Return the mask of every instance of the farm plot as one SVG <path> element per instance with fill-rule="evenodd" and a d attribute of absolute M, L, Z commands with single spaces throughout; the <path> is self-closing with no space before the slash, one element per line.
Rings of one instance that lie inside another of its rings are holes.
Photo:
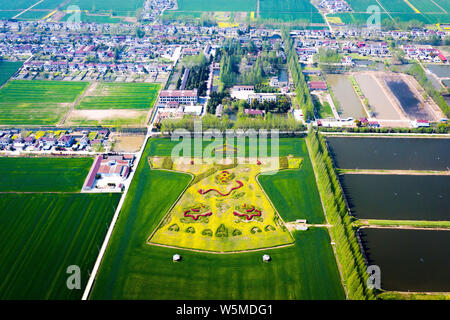
<path fill-rule="evenodd" d="M 105 13 L 109 14 L 111 13 L 116 16 L 135 16 L 138 9 L 141 9 L 143 6 L 144 0 L 130 0 L 126 1 L 116 0 L 72 0 L 69 5 L 74 5 L 79 6 L 82 11 L 87 11 L 90 13 Z"/>
<path fill-rule="evenodd" d="M 379 119 L 398 120 L 402 118 L 395 108 L 395 106 L 391 103 L 381 87 L 378 83 L 375 75 L 369 74 L 356 74 L 355 78 L 363 93 L 366 98 L 368 99 L 370 107 L 374 113 L 375 117 Z"/>
<path fill-rule="evenodd" d="M 84 95 L 69 116 L 66 122 L 72 125 L 113 125 L 117 126 L 128 125 L 140 125 L 144 124 L 147 117 L 148 110 L 153 107 L 158 95 L 160 88 L 160 84 L 134 83 L 98 83 L 94 82 L 89 86 Z"/>
<path fill-rule="evenodd" d="M 22 11 L 28 8 L 39 1 L 40 0 L 17 0 L 15 1 L 2 1 L 0 5 L 0 10 L 22 10 Z"/>
<path fill-rule="evenodd" d="M 0 86 L 1 86 L 8 81 L 10 77 L 22 67 L 23 63 L 24 62 L 15 62 L 4 61 L 0 62 Z"/>
<path fill-rule="evenodd" d="M 0 284 L 0 299 L 81 299 L 82 290 L 69 290 L 66 285 L 68 267 L 72 265 L 80 266 L 81 273 L 81 288 L 85 287 L 106 232 L 121 194 L 44 194 L 40 193 L 26 194 L 9 194 L 0 194 L 0 239 L 2 246 L 0 253 L 0 276 L 2 280 Z"/>
<path fill-rule="evenodd" d="M 415 11 L 403 0 L 377 0 L 387 12 L 392 13 L 414 13 Z"/>
<path fill-rule="evenodd" d="M 156 100 L 160 88 L 160 84 L 132 83 L 98 83 L 93 91 L 92 90 L 84 96 L 76 107 L 78 109 L 148 109 L 152 108 Z"/>
<path fill-rule="evenodd" d="M 90 298 L 95 299 L 329 299 L 345 299 L 327 229 L 313 228 L 306 232 L 293 232 L 295 246 L 276 249 L 268 251 L 272 258 L 271 263 L 263 263 L 261 258 L 265 251 L 244 253 L 222 254 L 203 253 L 149 245 L 145 241 L 186 187 L 191 179 L 189 175 L 176 172 L 150 169 L 148 161 L 142 161 L 139 165 L 112 237 L 101 266 Z M 169 148 L 168 140 L 152 139 L 144 151 L 143 159 L 148 159 L 155 150 L 162 150 L 165 154 Z M 174 253 L 180 253 L 183 259 L 178 263 L 171 262 Z"/>
<path fill-rule="evenodd" d="M 54 124 L 58 122 L 87 86 L 87 83 L 75 82 L 45 81 L 28 81 L 14 80 L 6 84 L 0 91 L 0 124 L 5 125 L 33 125 Z"/>
<path fill-rule="evenodd" d="M 300 1 L 292 0 L 283 1 L 271 0 L 260 0 L 260 12 L 261 18 L 268 19 L 280 19 L 284 21 L 291 21 L 298 20 L 307 21 L 311 23 L 323 23 L 325 22 L 322 16 L 318 11 L 316 7 L 313 6 L 309 0 Z"/>
<path fill-rule="evenodd" d="M 434 2 L 442 8 L 448 13 L 450 13 L 450 2 L 446 0 L 433 0 Z"/>
<path fill-rule="evenodd" d="M 178 11 L 187 12 L 213 12 L 220 11 L 243 12 L 247 12 L 256 11 L 257 0 L 231 0 L 227 1 L 215 0 L 210 1 L 196 0 L 177 0 L 178 7 Z"/>
<path fill-rule="evenodd" d="M 435 1 L 419 0 L 408 0 L 411 4 L 421 12 L 424 13 L 446 13 L 442 8 L 437 5 Z"/>
<path fill-rule="evenodd" d="M 6 158 L 2 157 L 0 160 L 0 192 L 79 192 L 82 186 L 92 164 L 93 158 Z"/>

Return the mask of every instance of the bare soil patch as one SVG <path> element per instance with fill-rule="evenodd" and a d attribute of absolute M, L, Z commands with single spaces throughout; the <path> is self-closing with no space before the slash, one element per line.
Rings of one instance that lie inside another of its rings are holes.
<path fill-rule="evenodd" d="M 119 136 L 115 137 L 116 143 L 115 148 L 114 146 L 114 151 L 119 152 L 135 152 L 139 151 L 143 143 L 144 143 L 145 137 L 144 135 L 121 135 L 123 136 Z"/>

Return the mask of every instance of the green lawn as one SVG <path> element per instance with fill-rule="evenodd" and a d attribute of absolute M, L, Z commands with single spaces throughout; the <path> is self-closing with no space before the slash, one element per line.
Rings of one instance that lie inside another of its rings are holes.
<path fill-rule="evenodd" d="M 279 156 L 287 156 L 291 155 L 295 157 L 303 157 L 308 156 L 308 153 L 305 142 L 303 138 L 279 138 Z M 160 139 L 154 139 L 148 147 L 150 156 L 170 156 L 173 148 L 183 140 L 181 138 L 180 141 L 173 141 L 169 138 L 162 138 Z M 264 139 L 263 141 L 267 146 L 268 156 L 272 156 L 272 141 L 269 137 L 269 139 Z M 248 139 L 245 147 L 247 156 L 249 153 Z M 203 148 L 204 148 L 211 142 L 203 142 Z M 226 142 L 224 139 L 224 143 L 232 145 L 232 142 Z M 193 140 L 191 140 L 191 149 L 193 146 Z M 235 143 L 235 147 L 238 148 L 236 141 Z M 262 139 L 257 141 L 260 143 Z"/>
<path fill-rule="evenodd" d="M 92 269 L 116 206 L 121 194 L 39 194 L 0 194 L 0 242 L 2 246 L 0 253 L 0 299 L 80 299 L 82 295 L 82 290 L 68 290 L 66 286 L 67 274 L 67 267 L 71 265 L 78 265 L 81 270 L 81 289 L 85 287 L 89 274 Z"/>
<path fill-rule="evenodd" d="M 80 191 L 91 166 L 93 162 L 93 158 L 0 158 L 0 192 L 78 192 Z"/>
<path fill-rule="evenodd" d="M 283 1 L 273 0 L 260 0 L 260 12 L 261 18 L 268 19 L 280 19 L 284 21 L 292 21 L 299 20 L 308 22 L 313 23 L 325 23 L 325 22 L 322 16 L 318 11 L 316 7 L 313 6 L 309 0 L 304 0 L 300 1 L 296 0 L 287 0 Z"/>
<path fill-rule="evenodd" d="M 160 89 L 160 84 L 134 83 L 98 83 L 96 89 L 90 94 L 84 97 L 76 108 L 79 109 L 150 109 L 154 105 Z"/>
<path fill-rule="evenodd" d="M 113 12 L 114 15 L 119 16 L 135 16 L 138 9 L 142 9 L 144 0 L 129 0 L 125 1 L 117 0 L 72 0 L 69 5 L 75 5 L 79 6 L 82 11 L 88 10 L 91 13 L 108 13 Z"/>
<path fill-rule="evenodd" d="M 0 91 L 0 125 L 43 125 L 56 124 L 70 108 L 71 103 L 74 103 L 77 97 L 83 92 L 88 83 L 80 82 L 46 81 L 32 81 L 14 80 L 7 83 Z"/>
<path fill-rule="evenodd" d="M 293 221 L 297 219 L 307 219 L 307 223 L 318 224 L 323 224 L 325 219 L 319 196 L 313 171 L 309 159 L 305 159 L 300 170 L 284 170 L 272 176 L 260 175 L 259 180 L 261 184 L 279 213 L 285 222 Z"/>
<path fill-rule="evenodd" d="M 210 1 L 196 0 L 178 0 L 178 10 L 186 12 L 191 11 L 195 12 L 198 11 L 202 12 L 223 11 L 238 11 L 236 12 L 245 11 L 249 12 L 256 11 L 257 0 L 231 0 L 227 1 L 215 0 Z"/>
<path fill-rule="evenodd" d="M 23 62 L 16 62 L 2 61 L 4 62 L 0 62 L 0 86 L 1 86 L 8 81 L 11 76 L 17 71 L 20 69 L 23 64 Z"/>
<path fill-rule="evenodd" d="M 295 232 L 296 245 L 291 247 L 269 251 L 273 261 L 269 263 L 261 263 L 262 252 L 221 255 L 191 252 L 146 245 L 146 239 L 191 179 L 188 175 L 150 169 L 147 159 L 151 155 L 170 155 L 171 140 L 154 139 L 149 142 L 137 170 L 101 266 L 90 299 L 341 299 L 345 298 L 327 230 L 314 228 L 306 232 Z M 306 149 L 303 139 L 286 139 L 281 145 L 284 153 L 302 155 Z M 172 263 L 173 253 L 180 253 L 184 259 L 179 263 Z"/>

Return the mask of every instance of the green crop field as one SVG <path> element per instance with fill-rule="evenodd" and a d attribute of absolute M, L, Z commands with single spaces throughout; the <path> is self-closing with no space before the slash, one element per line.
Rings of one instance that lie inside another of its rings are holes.
<path fill-rule="evenodd" d="M 279 156 L 284 156 L 303 157 L 308 156 L 307 153 L 308 153 L 304 139 L 300 138 L 283 138 L 279 140 Z M 158 139 L 152 140 L 152 143 L 148 145 L 149 151 L 149 156 L 170 156 L 173 148 L 180 142 L 178 141 L 173 141 L 167 138 Z M 271 151 L 271 144 L 272 142 L 270 138 L 263 141 L 267 146 L 268 153 L 267 156 L 274 156 Z M 245 152 L 247 157 L 249 154 L 248 138 L 245 146 L 246 150 Z M 203 142 L 203 148 L 204 148 L 211 142 Z M 193 149 L 193 140 L 189 141 L 191 146 Z M 259 139 L 257 143 L 262 143 Z"/>
<path fill-rule="evenodd" d="M 0 10 L 0 19 L 9 19 L 15 16 L 21 12 L 20 10 L 18 11 L 8 11 L 10 10 L 6 11 Z"/>
<path fill-rule="evenodd" d="M 450 13 L 450 2 L 447 0 L 434 0 L 434 2 L 444 9 L 447 13 Z"/>
<path fill-rule="evenodd" d="M 70 108 L 70 106 L 83 91 L 87 87 L 88 83 L 78 82 L 46 81 L 29 81 L 15 80 L 7 83 L 0 91 L 0 125 L 34 125 L 53 124 L 57 123 Z"/>
<path fill-rule="evenodd" d="M 116 16 L 133 16 L 136 14 L 137 10 L 143 7 L 144 0 L 129 0 L 125 1 L 117 0 L 72 0 L 69 5 L 74 5 L 79 6 L 82 11 L 88 11 L 91 13 L 112 13 Z"/>
<path fill-rule="evenodd" d="M 17 0 L 13 1 L 1 1 L 0 6 L 0 10 L 15 10 L 26 9 L 28 8 L 37 2 L 39 2 L 35 0 Z"/>
<path fill-rule="evenodd" d="M 178 11 L 189 12 L 189 11 L 196 12 L 205 12 L 224 11 L 247 12 L 256 11 L 257 0 L 231 0 L 227 1 L 217 0 L 208 1 L 198 0 L 177 0 L 178 6 Z"/>
<path fill-rule="evenodd" d="M 387 12 L 394 13 L 414 13 L 414 10 L 403 0 L 377 0 L 383 7 Z"/>
<path fill-rule="evenodd" d="M 111 23 L 119 23 L 123 21 L 120 18 L 112 17 L 108 15 L 89 15 L 84 12 L 81 12 L 80 17 L 81 21 L 85 23 L 106 23 L 104 24 Z M 66 14 L 62 19 L 62 21 L 67 21 L 71 16 L 71 14 Z"/>
<path fill-rule="evenodd" d="M 0 62 L 0 86 L 1 86 L 8 81 L 10 77 L 22 67 L 23 63 L 24 62 L 15 62 L 4 61 Z"/>
<path fill-rule="evenodd" d="M 439 6 L 435 4 L 435 2 L 425 0 L 409 0 L 410 3 L 421 12 L 424 13 L 445 13 Z"/>
<path fill-rule="evenodd" d="M 0 192 L 78 192 L 80 191 L 91 166 L 93 162 L 93 158 L 0 158 Z"/>
<path fill-rule="evenodd" d="M 307 219 L 307 223 L 320 224 L 325 223 L 325 219 L 311 164 L 309 159 L 304 159 L 301 170 L 285 170 L 280 172 L 273 176 L 260 175 L 259 180 L 277 210 L 281 216 L 286 222 L 293 221 L 297 219 Z"/>
<path fill-rule="evenodd" d="M 260 12 L 261 18 L 266 19 L 280 19 L 284 21 L 290 21 L 299 20 L 314 23 L 323 23 L 325 22 L 322 16 L 318 11 L 316 7 L 313 6 L 309 0 L 301 0 L 303 1 L 293 0 L 282 1 L 274 0 L 260 0 Z"/>
<path fill-rule="evenodd" d="M 417 12 L 403 0 L 348 0 L 348 2 L 355 12 L 328 15 L 331 17 L 340 17 L 343 22 L 347 24 L 365 24 L 367 20 L 372 14 L 365 13 L 370 5 L 374 5 L 380 7 L 381 16 L 381 20 L 389 19 L 402 22 L 408 22 L 412 20 L 420 21 L 425 24 L 447 23 L 450 22 L 450 6 L 446 0 L 437 0 L 433 2 L 426 0 L 412 0 L 408 1 L 420 12 Z"/>
<path fill-rule="evenodd" d="M 296 299 L 344 299 L 345 297 L 327 229 L 313 228 L 305 232 L 293 232 L 296 245 L 285 248 L 246 253 L 230 254 L 213 254 L 158 247 L 145 243 L 148 237 L 192 178 L 187 174 L 150 169 L 147 159 L 156 152 L 170 155 L 171 140 L 151 139 L 147 145 L 126 199 L 100 269 L 90 299 Z M 289 154 L 302 153 L 296 149 L 303 144 L 303 139 L 289 139 L 284 143 L 282 138 L 280 142 L 282 151 Z M 263 263 L 261 259 L 263 253 L 269 253 L 273 260 L 269 263 Z M 182 261 L 178 263 L 171 262 L 174 253 L 182 254 Z"/>
<path fill-rule="evenodd" d="M 88 95 L 84 96 L 79 105 L 76 106 L 77 109 L 148 109 L 153 107 L 160 89 L 160 84 L 134 83 L 98 83 L 96 88 Z"/>
<path fill-rule="evenodd" d="M 120 198 L 120 194 L 9 194 L 0 194 L 0 241 L 2 245 L 0 252 L 0 299 L 80 299 L 83 291 L 79 290 L 69 290 L 66 286 L 66 281 L 69 276 L 66 272 L 68 266 L 75 265 L 79 266 L 81 271 L 81 288 L 85 287 L 99 250 L 105 236 L 115 208 Z"/>

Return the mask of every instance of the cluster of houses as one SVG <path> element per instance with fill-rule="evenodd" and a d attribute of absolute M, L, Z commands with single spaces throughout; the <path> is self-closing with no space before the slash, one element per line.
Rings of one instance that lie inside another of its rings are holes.
<path fill-rule="evenodd" d="M 144 22 L 152 22 L 156 21 L 159 16 L 163 14 L 165 10 L 168 10 L 174 8 L 176 3 L 176 0 L 146 0 L 143 5 L 143 7 L 141 13 L 140 20 Z"/>
<path fill-rule="evenodd" d="M 448 63 L 448 59 L 441 53 L 441 51 L 428 45 L 426 46 L 407 45 L 403 45 L 402 48 L 407 58 L 412 59 L 418 59 L 424 61 L 432 62 L 437 63 Z"/>
<path fill-rule="evenodd" d="M 322 0 L 319 4 L 319 8 L 321 8 L 325 9 L 329 13 L 333 13 L 350 12 L 353 10 L 352 9 L 348 3 L 344 0 Z"/>
<path fill-rule="evenodd" d="M 299 61 L 306 63 L 312 63 L 314 56 L 319 52 L 319 48 L 323 48 L 333 50 L 345 55 L 352 54 L 359 54 L 363 56 L 370 56 L 376 58 L 383 58 L 391 56 L 387 42 L 356 41 L 351 41 L 319 39 L 308 39 L 298 39 L 296 49 Z M 353 65 L 353 59 L 349 56 L 345 56 L 342 63 L 345 64 Z"/>
<path fill-rule="evenodd" d="M 96 157 L 83 186 L 83 192 L 96 191 L 96 192 L 103 191 L 109 191 L 113 190 L 122 191 L 123 187 L 124 187 L 123 182 L 128 178 L 136 156 L 131 154 L 113 155 L 104 154 Z"/>
<path fill-rule="evenodd" d="M 105 148 L 111 145 L 109 138 L 111 132 L 107 129 L 91 130 L 80 128 L 78 129 L 62 130 L 37 130 L 7 129 L 0 131 L 0 150 L 5 151 L 45 151 L 49 152 L 58 151 L 69 151 L 73 152 L 86 151 L 91 151 L 97 148 Z"/>

